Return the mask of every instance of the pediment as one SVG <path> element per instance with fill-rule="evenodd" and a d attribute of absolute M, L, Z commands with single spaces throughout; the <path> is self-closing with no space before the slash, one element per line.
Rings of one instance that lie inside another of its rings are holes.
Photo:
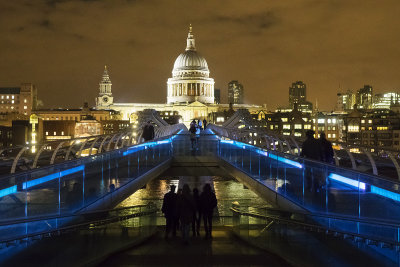
<path fill-rule="evenodd" d="M 187 105 L 189 106 L 187 107 L 207 107 L 207 105 L 205 105 L 205 104 L 198 101 L 196 101 Z"/>

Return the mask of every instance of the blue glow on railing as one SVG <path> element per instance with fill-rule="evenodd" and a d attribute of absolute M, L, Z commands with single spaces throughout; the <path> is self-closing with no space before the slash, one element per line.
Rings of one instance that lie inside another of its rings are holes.
<path fill-rule="evenodd" d="M 389 198 L 396 201 L 400 201 L 400 194 L 396 193 L 371 185 L 371 193 L 373 193 L 384 197 Z"/>
<path fill-rule="evenodd" d="M 57 173 L 53 173 L 43 177 L 32 180 L 25 182 L 22 183 L 22 189 L 27 189 L 38 185 L 55 179 L 68 175 L 81 171 L 83 171 L 85 168 L 84 164 L 76 167 L 58 172 Z"/>
<path fill-rule="evenodd" d="M 13 185 L 15 186 L 10 187 L 0 190 L 0 198 L 5 196 L 8 195 L 12 194 L 17 192 L 17 185 Z"/>
<path fill-rule="evenodd" d="M 278 156 L 267 152 L 262 149 L 252 145 L 232 140 L 222 140 L 221 138 L 220 142 L 222 143 L 229 144 L 233 145 L 242 149 L 246 149 L 246 147 L 252 148 L 257 153 L 268 157 L 279 161 L 297 168 L 303 168 L 303 165 L 300 163 L 293 160 L 288 159 L 283 157 Z"/>
<path fill-rule="evenodd" d="M 366 184 L 362 182 L 345 177 L 334 173 L 330 173 L 328 177 L 333 180 L 346 184 L 359 189 L 364 190 L 366 189 Z"/>
<path fill-rule="evenodd" d="M 170 138 L 172 139 L 167 139 L 158 141 L 148 142 L 136 145 L 127 149 L 127 150 L 123 152 L 123 156 L 125 156 L 134 153 L 143 149 L 147 149 L 150 146 L 164 144 L 171 143 L 171 140 L 176 138 L 178 134 L 182 132 L 184 130 L 180 129 L 175 135 Z"/>
<path fill-rule="evenodd" d="M 292 166 L 298 168 L 303 168 L 303 165 L 300 163 L 286 158 L 282 157 L 269 153 L 268 156 L 270 158 L 280 161 L 284 163 Z"/>
<path fill-rule="evenodd" d="M 172 142 L 169 140 L 161 140 L 163 141 L 158 141 L 155 143 L 160 144 L 166 144 Z"/>

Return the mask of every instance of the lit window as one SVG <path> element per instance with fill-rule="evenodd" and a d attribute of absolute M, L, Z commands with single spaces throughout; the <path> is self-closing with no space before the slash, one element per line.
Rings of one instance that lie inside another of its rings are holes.
<path fill-rule="evenodd" d="M 12 99 L 14 99 L 14 95 L 12 95 Z"/>
<path fill-rule="evenodd" d="M 290 127 L 291 129 L 290 124 L 284 124 L 283 127 L 283 129 L 290 129 Z"/>
<path fill-rule="evenodd" d="M 24 109 L 27 109 L 27 106 L 24 106 Z"/>
<path fill-rule="evenodd" d="M 296 133 L 295 131 L 294 136 L 301 137 L 301 133 L 297 132 Z"/>
<path fill-rule="evenodd" d="M 368 120 L 368 123 L 372 123 L 372 120 Z"/>
<path fill-rule="evenodd" d="M 287 122 L 288 120 L 288 118 L 281 118 L 282 122 Z"/>
<path fill-rule="evenodd" d="M 330 134 L 328 134 L 328 138 L 331 138 L 333 136 Z"/>
<path fill-rule="evenodd" d="M 64 131 L 61 131 L 61 135 L 64 135 Z"/>
<path fill-rule="evenodd" d="M 294 127 L 296 129 L 302 129 L 302 125 L 300 124 L 295 124 Z"/>
<path fill-rule="evenodd" d="M 9 99 L 9 96 L 7 94 L 6 98 Z"/>
<path fill-rule="evenodd" d="M 318 123 L 325 123 L 325 119 L 318 119 Z"/>
<path fill-rule="evenodd" d="M 332 138 L 336 138 L 336 134 L 332 134 Z"/>
<path fill-rule="evenodd" d="M 2 94 L 1 99 L 4 99 L 4 96 Z"/>
<path fill-rule="evenodd" d="M 47 136 L 49 134 L 47 130 L 46 133 Z"/>
<path fill-rule="evenodd" d="M 56 135 L 56 132 L 54 130 L 54 135 Z"/>
<path fill-rule="evenodd" d="M 328 119 L 328 123 L 331 123 L 331 119 Z"/>
<path fill-rule="evenodd" d="M 336 119 L 332 119 L 332 123 L 336 123 Z"/>
<path fill-rule="evenodd" d="M 311 125 L 310 124 L 306 124 L 305 126 L 304 124 L 304 129 L 311 129 Z"/>
<path fill-rule="evenodd" d="M 357 125 L 349 125 L 348 128 L 348 132 L 359 132 L 359 126 Z"/>
<path fill-rule="evenodd" d="M 365 122 L 364 118 L 362 121 L 361 119 L 361 123 L 365 123 Z"/>
<path fill-rule="evenodd" d="M 14 100 L 12 100 L 11 103 L 14 104 Z"/>
<path fill-rule="evenodd" d="M 24 99 L 24 103 L 27 103 L 27 99 Z"/>
<path fill-rule="evenodd" d="M 11 109 L 14 109 L 14 106 L 11 106 Z"/>
<path fill-rule="evenodd" d="M 303 121 L 307 122 L 308 120 L 308 118 L 303 118 Z"/>
<path fill-rule="evenodd" d="M 270 125 L 270 129 L 272 130 L 273 129 L 273 125 Z"/>

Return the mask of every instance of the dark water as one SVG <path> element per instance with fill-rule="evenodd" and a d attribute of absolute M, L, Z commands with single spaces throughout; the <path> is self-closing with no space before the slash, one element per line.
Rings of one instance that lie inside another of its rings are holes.
<path fill-rule="evenodd" d="M 146 185 L 146 187 L 137 191 L 118 205 L 118 207 L 125 207 L 154 202 L 160 209 L 163 197 L 169 190 L 171 184 L 175 185 L 180 189 L 184 183 L 188 183 L 191 188 L 196 187 L 198 188 L 200 192 L 204 183 L 211 183 L 218 199 L 218 208 L 217 210 L 220 216 L 229 216 L 232 214 L 229 210 L 233 202 L 237 202 L 241 205 L 245 206 L 260 207 L 271 206 L 249 189 L 246 189 L 242 184 L 235 180 L 230 178 L 217 176 L 204 176 L 200 177 L 176 177 L 172 178 L 168 177 L 161 177 L 153 180 Z"/>

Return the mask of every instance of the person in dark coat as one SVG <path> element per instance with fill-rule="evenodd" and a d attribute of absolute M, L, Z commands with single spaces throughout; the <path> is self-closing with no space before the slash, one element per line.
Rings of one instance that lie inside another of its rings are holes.
<path fill-rule="evenodd" d="M 151 121 L 148 121 L 143 128 L 142 139 L 143 137 L 144 141 L 149 141 L 154 139 L 154 127 L 151 123 Z"/>
<path fill-rule="evenodd" d="M 191 194 L 190 187 L 186 184 L 184 184 L 182 190 L 182 195 L 179 196 L 177 200 L 177 204 L 179 216 L 179 218 L 181 226 L 182 236 L 185 245 L 189 243 L 189 234 L 190 228 L 192 224 L 193 218 L 193 214 L 195 210 L 195 206 L 193 198 Z"/>
<path fill-rule="evenodd" d="M 175 192 L 175 185 L 171 185 L 170 190 L 169 192 L 164 195 L 164 197 L 162 207 L 162 212 L 163 212 L 166 219 L 165 239 L 166 237 L 167 239 L 169 234 L 171 231 L 173 236 L 176 236 L 176 218 L 177 214 L 176 210 L 177 202 L 177 195 Z"/>
<path fill-rule="evenodd" d="M 194 188 L 193 191 L 193 197 L 195 206 L 195 210 L 193 215 L 192 230 L 193 236 L 200 236 L 200 232 L 199 234 L 200 228 L 201 215 L 200 204 L 200 199 L 199 190 L 196 188 Z"/>
<path fill-rule="evenodd" d="M 307 130 L 306 135 L 307 139 L 303 142 L 302 146 L 302 150 L 300 155 L 308 159 L 320 161 L 322 160 L 322 153 L 321 146 L 320 142 L 316 139 L 314 137 L 314 133 L 316 133 L 312 130 Z M 306 185 L 306 190 L 316 193 L 319 187 L 317 176 L 319 176 L 314 173 L 318 170 L 316 170 L 309 167 L 307 168 L 306 166 L 305 171 L 305 176 L 306 182 L 305 187 Z"/>
<path fill-rule="evenodd" d="M 320 135 L 319 141 L 321 146 L 322 154 L 322 161 L 323 161 L 329 164 L 334 164 L 334 154 L 332 146 L 332 143 L 326 139 L 326 136 L 324 132 L 323 131 Z"/>
<path fill-rule="evenodd" d="M 192 149 L 193 151 L 196 147 L 196 137 L 197 125 L 195 120 L 193 120 L 190 125 L 189 129 L 191 144 Z"/>
<path fill-rule="evenodd" d="M 315 131 L 311 130 L 307 130 L 306 135 L 307 139 L 303 142 L 302 147 L 301 156 L 302 156 L 309 159 L 316 160 L 320 161 L 322 158 L 322 153 L 321 146 L 318 140 L 314 138 Z"/>
<path fill-rule="evenodd" d="M 205 119 L 203 121 L 203 125 L 205 131 L 207 124 L 207 120 Z"/>
<path fill-rule="evenodd" d="M 212 191 L 211 186 L 210 184 L 205 184 L 203 188 L 203 191 L 200 196 L 200 204 L 203 218 L 205 233 L 206 233 L 205 238 L 207 239 L 212 238 L 212 222 L 214 209 L 217 205 L 217 201 L 215 193 Z"/>

